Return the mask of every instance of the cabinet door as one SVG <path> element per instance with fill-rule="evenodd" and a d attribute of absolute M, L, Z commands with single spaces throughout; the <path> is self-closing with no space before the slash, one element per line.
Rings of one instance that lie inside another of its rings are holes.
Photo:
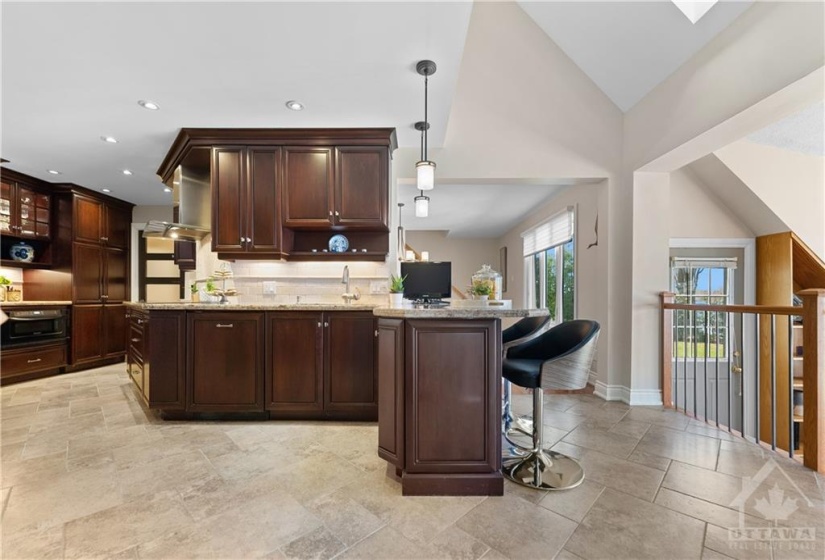
<path fill-rule="evenodd" d="M 249 312 L 197 312 L 187 314 L 187 411 L 263 411 L 263 380 L 264 314 Z"/>
<path fill-rule="evenodd" d="M 103 310 L 103 356 L 107 358 L 122 356 L 126 352 L 127 334 L 126 305 L 118 304 L 120 305 L 104 305 Z"/>
<path fill-rule="evenodd" d="M 51 232 L 51 195 L 36 193 L 35 216 L 35 237 L 39 239 L 49 239 Z"/>
<path fill-rule="evenodd" d="M 18 228 L 17 233 L 20 237 L 33 238 L 37 238 L 37 192 L 18 184 L 16 198 L 17 218 Z"/>
<path fill-rule="evenodd" d="M 352 228 L 364 228 L 388 230 L 388 150 L 383 147 L 338 147 L 335 156 L 336 169 L 335 178 L 335 224 Z"/>
<path fill-rule="evenodd" d="M 72 366 L 100 359 L 103 355 L 103 336 L 104 312 L 102 303 L 97 305 L 73 305 L 72 310 L 72 326 L 71 337 L 72 353 L 71 360 Z"/>
<path fill-rule="evenodd" d="M 379 388 L 378 399 L 378 455 L 398 468 L 404 468 L 404 369 L 405 365 L 404 344 L 404 322 L 399 319 L 378 319 L 377 367 Z"/>
<path fill-rule="evenodd" d="M 186 330 L 186 313 L 182 311 L 151 311 L 149 323 L 145 328 L 144 382 L 143 390 L 150 407 L 169 410 L 184 410 L 185 406 Z"/>
<path fill-rule="evenodd" d="M 281 412 L 300 412 L 320 415 L 323 410 L 323 337 L 323 317 L 321 313 L 286 313 L 276 312 L 267 314 L 267 348 L 265 384 L 265 402 L 267 410 Z"/>
<path fill-rule="evenodd" d="M 137 323 L 137 317 L 126 317 L 129 325 L 128 331 L 127 352 L 126 356 L 127 372 L 140 391 L 143 392 L 144 386 L 143 364 L 145 351 L 144 348 L 144 331 L 143 326 Z"/>
<path fill-rule="evenodd" d="M 0 233 L 8 235 L 15 233 L 14 228 L 15 224 L 13 220 L 13 192 L 14 188 L 11 183 L 4 181 L 0 181 Z"/>
<path fill-rule="evenodd" d="M 89 243 L 101 243 L 101 238 L 105 236 L 103 227 L 104 219 L 104 204 L 99 201 L 81 196 L 75 195 L 74 200 L 74 240 Z"/>
<path fill-rule="evenodd" d="M 125 250 L 117 248 L 107 247 L 103 250 L 105 254 L 103 278 L 103 295 L 106 303 L 119 303 L 128 299 L 127 289 L 128 285 L 128 256 Z"/>
<path fill-rule="evenodd" d="M 97 244 L 73 243 L 73 287 L 75 303 L 96 303 L 102 301 L 103 289 L 103 257 L 105 249 Z"/>
<path fill-rule="evenodd" d="M 279 195 L 281 178 L 280 173 L 281 148 L 250 148 L 248 154 L 248 180 L 245 204 L 248 208 L 246 235 L 252 240 L 246 246 L 248 252 L 265 253 L 279 253 L 281 248 L 280 213 Z"/>
<path fill-rule="evenodd" d="M 285 180 L 283 198 L 284 207 L 283 218 L 283 226 L 293 228 L 329 228 L 333 223 L 333 181 L 332 150 L 328 148 L 296 147 L 286 147 L 284 151 L 284 174 Z"/>
<path fill-rule="evenodd" d="M 212 251 L 217 252 L 244 252 L 246 247 L 245 210 L 243 203 L 244 173 L 244 147 L 219 147 L 212 150 Z"/>
<path fill-rule="evenodd" d="M 377 415 L 377 383 L 375 375 L 375 319 L 371 313 L 349 312 L 325 313 L 325 339 L 324 410 L 331 413 L 340 413 L 364 419 L 375 419 Z"/>
<path fill-rule="evenodd" d="M 126 249 L 129 244 L 129 236 L 131 221 L 131 210 L 129 210 L 118 207 L 105 205 L 105 225 L 104 229 L 103 240 L 108 246 Z"/>

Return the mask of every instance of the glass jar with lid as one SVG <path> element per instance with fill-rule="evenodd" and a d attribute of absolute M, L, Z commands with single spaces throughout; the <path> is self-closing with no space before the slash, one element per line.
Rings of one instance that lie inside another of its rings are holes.
<path fill-rule="evenodd" d="M 500 300 L 502 297 L 502 275 L 490 267 L 492 266 L 484 264 L 481 269 L 472 275 L 472 280 L 471 287 L 473 292 L 476 292 L 477 286 L 486 285 L 489 287 L 489 291 L 490 299 Z"/>

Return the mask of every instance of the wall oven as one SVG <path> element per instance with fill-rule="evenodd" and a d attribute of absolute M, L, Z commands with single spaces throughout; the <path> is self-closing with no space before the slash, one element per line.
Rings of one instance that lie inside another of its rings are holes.
<path fill-rule="evenodd" d="M 67 338 L 67 309 L 44 309 L 28 308 L 26 309 L 5 309 L 8 319 L 0 328 L 0 341 L 4 347 L 20 346 L 61 340 Z"/>

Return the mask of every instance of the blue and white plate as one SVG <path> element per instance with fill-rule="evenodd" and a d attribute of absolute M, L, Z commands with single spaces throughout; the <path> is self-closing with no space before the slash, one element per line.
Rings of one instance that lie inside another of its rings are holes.
<path fill-rule="evenodd" d="M 336 234 L 330 238 L 329 243 L 329 249 L 331 252 L 335 252 L 339 253 L 348 251 L 349 245 L 348 238 L 341 234 Z"/>
<path fill-rule="evenodd" d="M 34 258 L 34 247 L 25 243 L 21 242 L 11 246 L 10 251 L 10 256 L 14 261 L 26 263 L 32 262 Z"/>

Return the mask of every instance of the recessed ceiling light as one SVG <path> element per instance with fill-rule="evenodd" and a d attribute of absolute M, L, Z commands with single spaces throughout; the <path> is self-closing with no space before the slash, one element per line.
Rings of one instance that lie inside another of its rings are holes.
<path fill-rule="evenodd" d="M 171 193 L 172 191 L 172 189 L 168 187 L 166 187 L 162 190 L 167 193 Z"/>
<path fill-rule="evenodd" d="M 56 170 L 48 169 L 50 170 L 47 170 L 48 173 L 54 175 L 59 175 L 62 173 Z"/>
<path fill-rule="evenodd" d="M 108 136 L 101 136 L 100 139 L 105 142 L 110 143 L 114 143 L 112 144 L 119 142 L 114 137 Z"/>
<path fill-rule="evenodd" d="M 139 99 L 138 104 L 146 109 L 151 110 L 159 110 L 160 106 L 155 103 L 151 101 L 147 100 L 140 100 Z"/>
<path fill-rule="evenodd" d="M 110 193 L 111 191 L 110 189 L 106 188 L 101 188 L 101 191 L 105 193 Z"/>
<path fill-rule="evenodd" d="M 287 102 L 286 103 L 286 107 L 294 111 L 300 111 L 304 109 L 304 105 L 301 103 L 295 100 L 291 100 Z"/>
<path fill-rule="evenodd" d="M 133 175 L 133 173 L 131 170 L 127 169 L 123 169 L 122 172 L 125 175 Z"/>

